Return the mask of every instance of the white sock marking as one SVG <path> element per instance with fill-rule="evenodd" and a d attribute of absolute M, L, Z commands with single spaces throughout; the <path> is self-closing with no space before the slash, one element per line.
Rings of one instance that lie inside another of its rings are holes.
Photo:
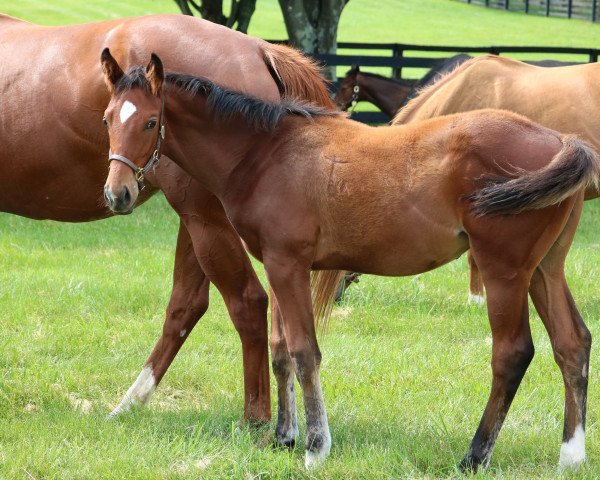
<path fill-rule="evenodd" d="M 485 305 L 486 301 L 485 297 L 486 296 L 477 294 L 469 293 L 469 295 L 468 304 L 483 305 Z"/>
<path fill-rule="evenodd" d="M 305 468 L 308 470 L 316 468 L 322 464 L 330 452 L 332 442 L 328 422 L 319 374 L 318 368 L 315 372 L 313 377 L 314 395 L 320 405 L 317 406 L 319 415 L 318 426 L 324 438 L 324 443 L 320 451 L 314 451 L 306 450 L 305 455 Z"/>
<path fill-rule="evenodd" d="M 572 468 L 579 466 L 585 459 L 585 434 L 582 425 L 578 425 L 575 430 L 572 438 L 562 444 L 560 452 L 559 465 L 559 469 Z"/>
<path fill-rule="evenodd" d="M 121 123 L 125 123 L 137 110 L 136 106 L 132 103 L 129 101 L 125 101 L 123 104 L 119 114 Z"/>
<path fill-rule="evenodd" d="M 152 368 L 150 367 L 144 367 L 135 381 L 126 393 L 119 405 L 110 413 L 109 417 L 112 417 L 126 411 L 130 410 L 132 406 L 137 405 L 146 404 L 149 400 L 156 387 L 156 383 Z"/>

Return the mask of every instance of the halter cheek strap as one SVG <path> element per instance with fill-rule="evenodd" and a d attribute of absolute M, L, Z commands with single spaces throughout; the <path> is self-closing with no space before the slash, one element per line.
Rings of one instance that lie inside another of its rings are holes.
<path fill-rule="evenodd" d="M 122 155 L 113 153 L 110 149 L 108 159 L 109 163 L 114 160 L 121 162 L 131 168 L 134 173 L 140 191 L 145 188 L 144 178 L 147 173 L 154 169 L 158 162 L 159 161 L 161 144 L 165 137 L 164 114 L 164 94 L 162 100 L 161 110 L 159 118 L 159 131 L 154 151 L 144 167 L 139 167 L 130 159 Z"/>
<path fill-rule="evenodd" d="M 360 91 L 360 87 L 357 83 L 353 88 L 353 94 L 351 98 L 350 105 L 350 113 L 353 113 L 354 109 L 355 109 L 358 102 L 358 96 Z"/>

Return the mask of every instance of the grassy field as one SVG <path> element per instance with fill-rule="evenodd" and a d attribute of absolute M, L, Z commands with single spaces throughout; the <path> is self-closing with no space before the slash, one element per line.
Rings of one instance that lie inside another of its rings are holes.
<path fill-rule="evenodd" d="M 465 258 L 417 278 L 398 279 L 365 277 L 334 313 L 330 329 L 320 340 L 323 357 L 322 378 L 334 443 L 330 460 L 313 475 L 303 470 L 303 441 L 292 455 L 270 449 L 273 424 L 257 430 L 242 424 L 241 347 L 219 296 L 213 290 L 210 309 L 184 347 L 149 406 L 108 423 L 104 418 L 136 377 L 159 334 L 169 293 L 177 220 L 162 198 L 157 197 L 130 216 L 81 225 L 38 222 L 0 213 L 0 362 L 0 479 L 278 479 L 457 478 L 456 466 L 468 447 L 487 399 L 491 377 L 489 327 L 483 309 L 466 306 L 467 271 Z M 438 0 L 373 2 L 352 0 L 343 16 L 341 39 L 425 43 L 524 43 L 589 46 L 598 44 L 599 26 L 583 22 L 529 17 Z M 501 433 L 489 470 L 476 478 L 559 478 L 556 469 L 562 432 L 563 385 L 546 333 L 537 315 L 531 317 L 536 353 Z M 568 264 L 568 277 L 574 295 L 593 335 L 600 339 L 600 271 L 600 204 L 588 203 Z M 50 25 L 161 11 L 176 11 L 170 1 L 76 2 L 72 0 L 0 2 L 0 10 Z M 569 477 L 600 479 L 598 345 L 593 346 L 587 432 L 588 465 Z M 259 0 L 252 34 L 268 37 L 284 36 L 275 0 Z"/>

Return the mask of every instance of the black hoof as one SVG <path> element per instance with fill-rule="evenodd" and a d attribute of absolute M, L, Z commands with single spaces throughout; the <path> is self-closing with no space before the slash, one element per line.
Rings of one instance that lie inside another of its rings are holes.
<path fill-rule="evenodd" d="M 475 457 L 469 456 L 464 457 L 459 466 L 462 473 L 469 474 L 473 474 L 477 473 L 478 468 L 481 463 L 481 460 Z"/>
<path fill-rule="evenodd" d="M 282 442 L 275 438 L 273 442 L 273 445 L 274 449 L 279 450 L 286 450 L 290 451 L 294 450 L 296 445 L 296 439 L 286 440 Z"/>

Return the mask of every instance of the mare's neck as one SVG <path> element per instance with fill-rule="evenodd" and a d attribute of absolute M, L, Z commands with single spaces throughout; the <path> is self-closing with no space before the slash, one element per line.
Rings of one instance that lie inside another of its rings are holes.
<path fill-rule="evenodd" d="M 358 84 L 366 100 L 376 105 L 382 111 L 392 118 L 412 90 L 412 82 L 400 83 L 383 77 L 360 74 L 357 77 Z"/>

